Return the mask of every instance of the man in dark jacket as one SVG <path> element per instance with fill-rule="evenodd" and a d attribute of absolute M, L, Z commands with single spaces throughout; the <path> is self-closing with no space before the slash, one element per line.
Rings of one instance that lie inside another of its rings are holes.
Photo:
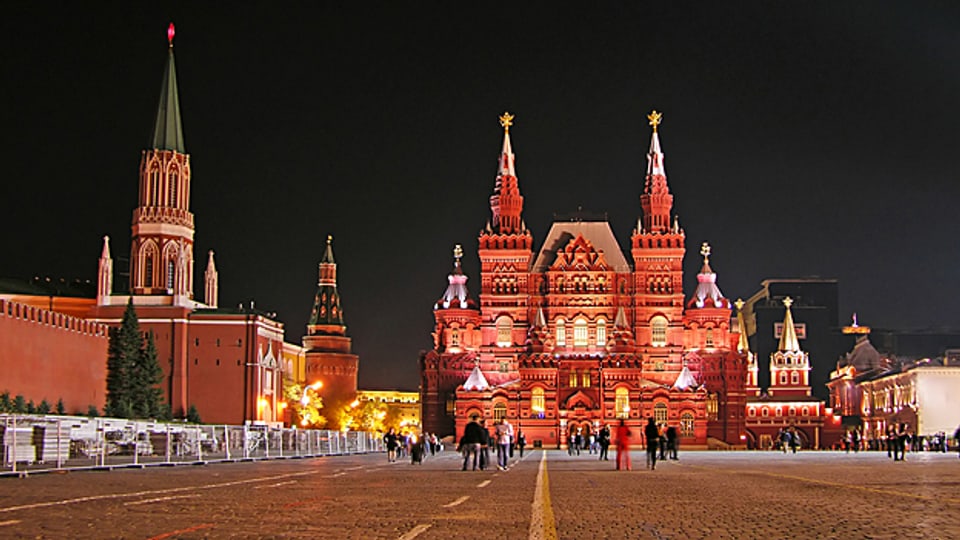
<path fill-rule="evenodd" d="M 462 454 L 464 459 L 463 463 L 462 470 L 466 472 L 469 459 L 472 453 L 473 459 L 472 470 L 477 470 L 480 447 L 483 439 L 484 430 L 477 421 L 477 416 L 473 416 L 470 421 L 465 427 L 463 435 L 460 439 L 458 449 Z"/>
<path fill-rule="evenodd" d="M 657 453 L 659 448 L 660 432 L 652 417 L 648 417 L 647 423 L 644 429 L 644 435 L 646 439 L 647 461 L 647 465 L 650 470 L 654 470 L 657 458 Z"/>

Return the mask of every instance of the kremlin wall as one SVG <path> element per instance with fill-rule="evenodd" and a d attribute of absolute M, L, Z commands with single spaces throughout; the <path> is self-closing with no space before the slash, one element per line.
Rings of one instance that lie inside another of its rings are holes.
<path fill-rule="evenodd" d="M 577 215 L 554 221 L 539 248 L 522 215 L 523 205 L 511 139 L 512 114 L 502 115 L 503 143 L 490 204 L 491 217 L 478 236 L 479 296 L 471 297 L 461 265 L 464 250 L 457 245 L 446 290 L 433 306 L 432 348 L 421 353 L 417 365 L 420 381 L 418 420 L 426 432 L 457 437 L 472 416 L 512 422 L 534 446 L 565 448 L 573 434 L 590 435 L 604 424 L 627 423 L 638 440 L 646 417 L 677 428 L 685 448 L 769 448 L 782 429 L 795 429 L 806 447 L 823 448 L 837 444 L 846 428 L 864 425 L 876 435 L 908 409 L 915 427 L 923 429 L 921 392 L 903 393 L 902 387 L 953 389 L 930 406 L 937 425 L 960 422 L 960 395 L 960 365 L 945 358 L 936 370 L 843 360 L 829 380 L 830 402 L 816 396 L 824 382 L 810 380 L 814 362 L 823 367 L 835 358 L 813 358 L 800 346 L 808 327 L 793 320 L 793 298 L 764 281 L 764 289 L 746 302 L 729 300 L 721 291 L 707 242 L 699 246 L 702 263 L 695 291 L 684 293 L 682 275 L 687 239 L 673 208 L 659 132 L 662 116 L 655 111 L 647 118 L 652 129 L 646 171 L 637 173 L 638 217 L 625 252 L 607 220 Z M 283 381 L 307 384 L 322 379 L 321 395 L 329 406 L 347 405 L 357 398 L 358 357 L 352 351 L 339 294 L 332 237 L 319 249 L 317 291 L 301 343 L 286 342 L 284 325 L 272 314 L 244 307 L 219 307 L 218 271 L 212 250 L 207 255 L 201 295 L 195 290 L 194 217 L 190 205 L 192 174 L 180 115 L 172 27 L 151 144 L 140 155 L 138 198 L 131 221 L 129 284 L 125 291 L 116 291 L 110 239 L 104 237 L 93 295 L 73 295 L 0 285 L 0 390 L 37 402 L 62 400 L 68 414 L 105 406 L 108 328 L 119 325 L 126 305 L 132 302 L 142 329 L 154 335 L 164 376 L 163 390 L 176 418 L 195 406 L 205 423 L 289 423 Z M 761 361 L 756 342 L 768 343 L 767 327 L 777 329 Z M 394 401 L 399 397 L 367 393 L 360 400 Z M 803 284 L 790 283 L 791 291 L 803 291 Z"/>

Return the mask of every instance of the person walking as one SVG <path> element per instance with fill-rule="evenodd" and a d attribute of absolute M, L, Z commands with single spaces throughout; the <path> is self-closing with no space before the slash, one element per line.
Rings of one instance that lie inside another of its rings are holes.
<path fill-rule="evenodd" d="M 491 442 L 491 436 L 489 431 L 486 426 L 485 419 L 481 419 L 480 422 L 481 431 L 480 448 L 480 469 L 484 470 L 490 465 L 490 456 L 489 449 Z"/>
<path fill-rule="evenodd" d="M 782 428 L 779 434 L 779 442 L 783 453 L 786 454 L 789 446 L 792 444 L 792 437 L 790 432 L 787 428 Z"/>
<path fill-rule="evenodd" d="M 617 451 L 616 470 L 632 470 L 632 467 L 629 453 L 630 451 L 630 440 L 631 432 L 625 423 L 625 419 L 621 419 L 616 431 L 616 438 L 615 442 Z"/>
<path fill-rule="evenodd" d="M 462 470 L 466 471 L 470 457 L 472 456 L 472 470 L 477 470 L 483 429 L 477 421 L 477 416 L 472 416 L 470 422 L 466 424 L 463 434 L 458 445 L 458 450 L 463 454 L 463 463 Z"/>
<path fill-rule="evenodd" d="M 599 460 L 608 460 L 608 449 L 610 445 L 610 440 L 611 434 L 609 424 L 604 424 L 604 425 L 599 432 L 598 437 L 598 441 L 600 452 Z"/>
<path fill-rule="evenodd" d="M 675 426 L 669 426 L 666 431 L 667 446 L 669 454 L 669 459 L 674 460 L 678 460 L 678 434 Z"/>
<path fill-rule="evenodd" d="M 495 436 L 497 447 L 497 466 L 500 471 L 506 470 L 508 461 L 511 438 L 508 427 L 508 425 L 504 419 L 495 424 Z"/>
<path fill-rule="evenodd" d="M 524 453 L 524 449 L 526 445 L 526 440 L 524 432 L 522 430 L 517 432 L 517 440 L 516 444 L 519 452 L 519 456 L 522 460 Z"/>
<path fill-rule="evenodd" d="M 387 449 L 388 463 L 395 462 L 397 457 L 397 450 L 399 447 L 399 439 L 394 428 L 391 427 L 383 439 L 385 445 Z"/>
<path fill-rule="evenodd" d="M 655 470 L 655 466 L 657 458 L 657 453 L 659 448 L 660 432 L 658 427 L 652 417 L 648 417 L 646 425 L 644 429 L 644 435 L 646 439 L 646 465 L 651 470 Z"/>

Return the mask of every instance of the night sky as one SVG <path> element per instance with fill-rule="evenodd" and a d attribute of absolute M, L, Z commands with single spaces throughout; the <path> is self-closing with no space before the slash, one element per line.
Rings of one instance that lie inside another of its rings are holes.
<path fill-rule="evenodd" d="M 360 362 L 360 387 L 416 389 L 418 351 L 431 347 L 432 306 L 445 289 L 454 244 L 463 243 L 471 293 L 478 294 L 477 234 L 487 221 L 503 132 L 496 118 L 506 110 L 517 115 L 511 132 L 526 221 L 539 249 L 555 213 L 583 210 L 606 212 L 624 250 L 638 215 L 650 134 L 645 116 L 652 108 L 664 112 L 660 133 L 674 209 L 687 236 L 686 295 L 692 294 L 703 240 L 713 244 L 711 263 L 725 297 L 748 297 L 765 278 L 811 276 L 839 279 L 842 316 L 857 311 L 861 323 L 884 328 L 958 327 L 954 307 L 960 294 L 957 203 L 960 199 L 957 162 L 960 137 L 960 9 L 956 2 L 608 2 L 563 8 L 558 2 L 335 2 L 285 5 L 236 3 L 44 2 L 6 2 L 2 23 L 2 154 L 3 277 L 47 276 L 95 280 L 102 235 L 111 235 L 114 258 L 129 256 L 131 214 L 136 204 L 140 153 L 150 141 L 167 54 L 166 25 L 176 23 L 175 48 L 185 140 L 193 171 L 191 209 L 196 217 L 196 289 L 200 294 L 207 249 L 216 251 L 221 307 L 255 300 L 257 308 L 277 312 L 290 342 L 299 343 L 309 314 L 326 236 L 333 234 L 345 318 Z"/>

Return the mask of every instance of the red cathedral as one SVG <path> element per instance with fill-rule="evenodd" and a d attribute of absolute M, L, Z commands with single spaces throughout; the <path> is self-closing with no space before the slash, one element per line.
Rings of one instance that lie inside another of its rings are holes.
<path fill-rule="evenodd" d="M 479 303 L 470 297 L 460 262 L 462 250 L 457 246 L 447 289 L 435 306 L 434 348 L 419 357 L 424 430 L 457 437 L 472 416 L 509 420 L 520 427 L 534 446 L 563 447 L 574 429 L 589 434 L 604 425 L 626 421 L 638 442 L 646 417 L 677 428 L 686 447 L 745 447 L 748 353 L 729 302 L 721 293 L 709 263 L 710 246 L 702 245 L 703 264 L 693 296 L 686 298 L 681 287 L 686 235 L 672 211 L 673 196 L 670 192 L 658 131 L 661 115 L 655 111 L 648 116 L 652 130 L 645 180 L 639 198 L 641 217 L 631 235 L 628 258 L 606 220 L 577 219 L 554 222 L 538 251 L 522 217 L 523 205 L 510 138 L 511 114 L 500 118 L 505 133 L 494 190 L 490 199 L 491 219 L 479 236 L 480 282 Z"/>

